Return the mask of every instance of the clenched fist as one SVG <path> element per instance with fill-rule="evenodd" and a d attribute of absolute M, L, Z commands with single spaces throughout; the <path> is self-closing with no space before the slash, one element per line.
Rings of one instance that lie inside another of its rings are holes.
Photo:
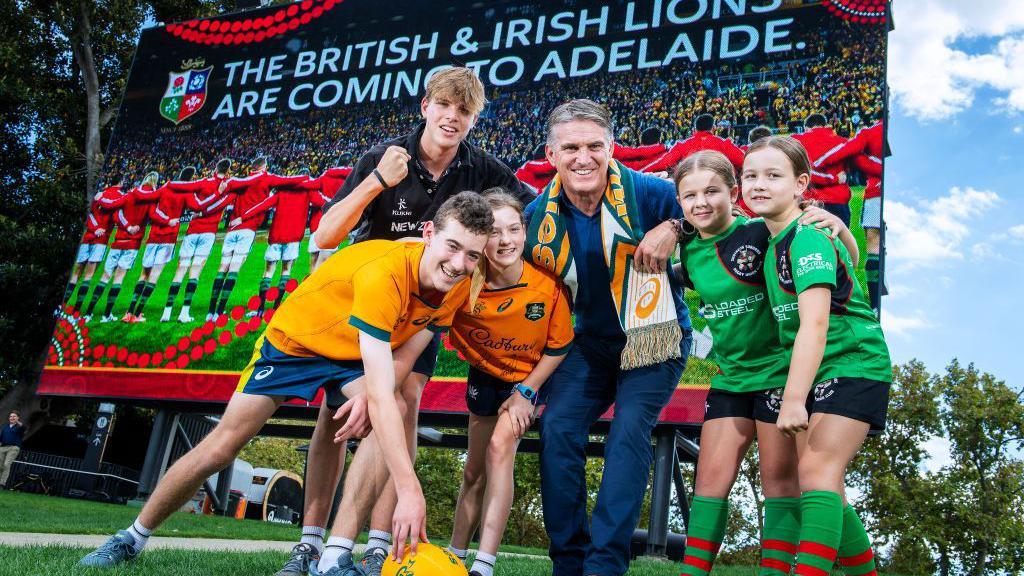
<path fill-rule="evenodd" d="M 402 147 L 393 145 L 388 147 L 376 168 L 389 187 L 394 187 L 406 177 L 408 173 L 408 163 L 411 158 L 410 154 Z"/>

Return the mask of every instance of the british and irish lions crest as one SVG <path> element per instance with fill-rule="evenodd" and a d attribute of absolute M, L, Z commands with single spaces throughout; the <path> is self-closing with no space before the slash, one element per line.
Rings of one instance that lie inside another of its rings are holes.
<path fill-rule="evenodd" d="M 201 59 L 194 59 L 182 62 L 183 70 L 169 73 L 168 85 L 160 102 L 159 109 L 161 116 L 177 125 L 199 111 L 203 106 L 207 98 L 207 89 L 209 78 L 214 66 L 204 67 L 205 61 Z"/>

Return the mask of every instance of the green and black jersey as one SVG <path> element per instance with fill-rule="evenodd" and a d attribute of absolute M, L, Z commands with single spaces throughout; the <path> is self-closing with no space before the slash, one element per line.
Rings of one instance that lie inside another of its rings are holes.
<path fill-rule="evenodd" d="M 830 238 L 827 233 L 812 226 L 801 225 L 798 218 L 779 234 L 771 238 L 765 272 L 772 309 L 779 326 L 779 339 L 787 349 L 792 349 L 799 327 L 798 294 L 815 285 L 825 285 L 831 289 L 831 303 L 826 348 L 815 382 L 842 377 L 856 377 L 888 382 L 892 379 L 889 352 L 880 326 L 853 274 L 853 266 L 849 253 L 843 244 Z"/>
<path fill-rule="evenodd" d="M 681 251 L 681 261 L 687 284 L 698 292 L 703 302 L 702 314 L 709 324 L 719 365 L 719 373 L 712 378 L 711 387 L 737 393 L 763 390 L 785 386 L 788 368 L 788 354 L 780 343 L 765 286 L 764 265 L 770 233 L 763 220 L 738 217 L 725 232 L 713 237 L 692 239 Z"/>

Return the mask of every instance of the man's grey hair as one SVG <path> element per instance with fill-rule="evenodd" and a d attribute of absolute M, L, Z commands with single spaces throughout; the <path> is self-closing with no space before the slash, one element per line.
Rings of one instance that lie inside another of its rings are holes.
<path fill-rule="evenodd" d="M 552 147 L 554 143 L 553 136 L 554 128 L 558 125 L 574 121 L 591 121 L 605 129 L 607 133 L 608 141 L 612 142 L 613 126 L 611 113 L 604 105 L 589 99 L 575 99 L 557 106 L 549 115 L 546 126 L 547 144 Z"/>

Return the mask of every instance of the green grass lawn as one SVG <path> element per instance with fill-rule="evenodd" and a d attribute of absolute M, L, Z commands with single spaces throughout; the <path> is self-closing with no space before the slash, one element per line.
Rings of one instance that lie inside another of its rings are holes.
<path fill-rule="evenodd" d="M 114 576 L 138 575 L 155 576 L 203 576 L 210 575 L 269 576 L 275 573 L 287 558 L 286 554 L 275 552 L 244 553 L 173 550 L 155 550 L 146 552 L 129 564 L 110 570 L 79 568 L 75 563 L 90 550 L 83 548 L 56 546 L 15 548 L 0 546 L 0 575 L 91 575 L 100 574 Z M 499 558 L 495 572 L 496 576 L 539 576 L 550 573 L 552 564 L 546 559 L 516 558 Z M 665 561 L 642 559 L 633 562 L 627 574 L 631 576 L 678 576 L 681 564 Z M 716 567 L 713 573 L 720 576 L 747 576 L 753 574 L 753 567 Z"/>
<path fill-rule="evenodd" d="M 135 507 L 0 490 L 0 527 L 0 532 L 13 532 L 108 535 L 129 526 L 138 514 L 139 509 Z M 257 540 L 298 541 L 301 530 L 296 526 L 251 520 L 239 520 L 223 517 L 176 513 L 156 531 L 155 536 Z M 539 555 L 547 555 L 547 550 L 504 544 L 500 549 L 504 552 Z M 447 547 L 448 539 L 431 537 L 431 542 Z M 357 541 L 366 542 L 366 536 L 364 532 Z"/>
<path fill-rule="evenodd" d="M 136 507 L 6 491 L 2 491 L 0 497 L 0 531 L 109 535 L 130 525 L 140 511 Z M 156 536 L 218 538 L 231 539 L 298 541 L 300 529 L 296 526 L 251 520 L 243 520 L 214 516 L 205 516 L 186 513 L 176 513 L 156 532 Z"/>

